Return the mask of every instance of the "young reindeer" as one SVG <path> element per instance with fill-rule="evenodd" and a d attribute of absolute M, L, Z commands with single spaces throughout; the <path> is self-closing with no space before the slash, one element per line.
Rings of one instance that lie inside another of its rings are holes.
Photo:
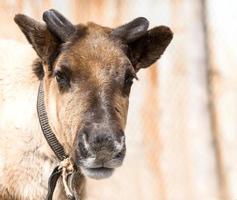
<path fill-rule="evenodd" d="M 96 179 L 108 178 L 117 167 L 121 166 L 126 151 L 124 129 L 125 129 L 128 107 L 128 99 L 133 80 L 140 69 L 148 67 L 160 57 L 172 39 L 172 32 L 168 27 L 160 26 L 148 30 L 148 21 L 144 18 L 140 17 L 126 24 L 114 29 L 98 25 L 93 23 L 74 25 L 58 12 L 50 9 L 43 14 L 43 19 L 46 24 L 34 20 L 27 16 L 20 14 L 16 15 L 14 19 L 37 54 L 37 57 L 27 46 L 9 41 L 0 41 L 1 58 L 0 70 L 0 200 L 37 200 L 45 199 L 49 189 L 53 189 L 57 181 L 57 173 L 62 174 L 56 187 L 53 198 L 59 200 L 66 199 L 66 195 L 71 194 L 76 199 L 83 199 L 84 175 Z M 59 164 L 57 149 L 61 145 L 69 158 L 62 157 L 60 165 L 52 175 L 48 187 L 48 180 L 52 171 Z M 45 111 L 43 114 L 38 102 L 38 115 L 36 110 L 37 94 L 40 82 L 40 90 L 38 98 L 42 98 Z M 47 132 L 44 125 L 55 135 L 58 141 L 56 145 L 47 139 Z M 68 180 L 73 173 L 72 181 L 68 184 Z M 65 160 L 70 165 L 70 169 L 65 164 Z M 38 119 L 44 115 L 43 121 Z M 33 68 L 29 67 L 33 62 Z M 47 196 L 47 200 L 53 197 Z"/>

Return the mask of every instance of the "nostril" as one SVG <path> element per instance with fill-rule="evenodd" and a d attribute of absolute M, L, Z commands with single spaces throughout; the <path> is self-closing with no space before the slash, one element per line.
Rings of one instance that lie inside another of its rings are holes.
<path fill-rule="evenodd" d="M 124 157 L 124 153 L 120 152 L 117 154 L 116 154 L 114 158 L 117 159 L 123 159 Z"/>
<path fill-rule="evenodd" d="M 80 142 L 78 146 L 79 146 L 79 152 L 82 157 L 87 157 L 88 156 L 88 152 L 85 147 L 83 143 Z"/>
<path fill-rule="evenodd" d="M 124 142 L 121 146 L 121 143 L 119 149 L 117 145 L 117 147 L 115 152 L 116 152 L 113 157 L 115 158 L 113 159 L 116 159 L 123 160 L 123 159 L 125 156 L 126 150 L 126 146 Z"/>

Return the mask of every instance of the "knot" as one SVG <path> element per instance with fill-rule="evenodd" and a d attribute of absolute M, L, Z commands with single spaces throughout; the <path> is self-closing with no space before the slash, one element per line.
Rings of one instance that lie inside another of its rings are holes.
<path fill-rule="evenodd" d="M 62 170 L 66 170 L 67 173 L 71 173 L 75 171 L 74 163 L 70 157 L 68 157 L 66 158 L 59 163 L 59 170 L 62 169 Z"/>
<path fill-rule="evenodd" d="M 58 169 L 62 171 L 62 176 L 63 184 L 67 198 L 70 199 L 74 199 L 74 196 L 72 191 L 71 184 L 68 183 L 69 178 L 76 170 L 74 166 L 74 164 L 71 158 L 67 157 L 69 158 L 66 158 L 59 163 Z"/>

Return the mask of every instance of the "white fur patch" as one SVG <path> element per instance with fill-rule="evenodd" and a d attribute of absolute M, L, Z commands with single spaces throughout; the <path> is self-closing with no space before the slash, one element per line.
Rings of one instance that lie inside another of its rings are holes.
<path fill-rule="evenodd" d="M 115 140 L 115 145 L 116 149 L 118 152 L 122 151 L 123 147 L 124 149 L 125 141 L 125 136 L 122 136 L 121 141 L 121 143 L 120 143 L 116 141 Z"/>

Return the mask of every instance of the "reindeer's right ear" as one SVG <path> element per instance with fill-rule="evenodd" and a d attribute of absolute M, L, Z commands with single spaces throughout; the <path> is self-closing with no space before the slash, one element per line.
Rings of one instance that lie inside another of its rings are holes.
<path fill-rule="evenodd" d="M 55 53 L 59 47 L 60 43 L 58 38 L 53 35 L 47 28 L 45 24 L 39 22 L 25 15 L 21 14 L 17 14 L 14 19 L 14 20 L 26 37 L 29 42 L 33 47 L 38 55 L 42 60 L 46 62 L 50 62 L 50 59 Z"/>

